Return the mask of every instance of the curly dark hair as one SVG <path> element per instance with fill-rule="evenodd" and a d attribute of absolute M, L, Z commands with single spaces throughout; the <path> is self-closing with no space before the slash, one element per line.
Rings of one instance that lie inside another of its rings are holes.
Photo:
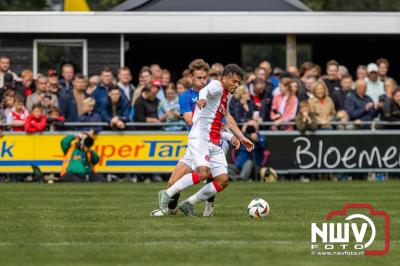
<path fill-rule="evenodd" d="M 243 79 L 243 72 L 241 68 L 236 64 L 228 64 L 224 69 L 222 75 L 223 77 L 229 75 L 236 75 L 240 77 L 240 79 Z"/>

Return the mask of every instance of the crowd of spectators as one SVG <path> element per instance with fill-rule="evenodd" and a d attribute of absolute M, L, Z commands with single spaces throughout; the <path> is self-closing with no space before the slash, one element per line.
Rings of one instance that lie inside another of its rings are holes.
<path fill-rule="evenodd" d="M 119 68 L 117 73 L 106 67 L 97 75 L 86 77 L 74 71 L 73 65 L 67 63 L 62 66 L 61 73 L 51 69 L 46 73 L 34 75 L 30 69 L 23 70 L 19 75 L 13 72 L 10 58 L 0 55 L 0 121 L 3 130 L 22 131 L 33 133 L 48 130 L 62 130 L 68 128 L 64 126 L 64 122 L 105 122 L 109 127 L 85 126 L 84 130 L 92 130 L 96 133 L 104 129 L 119 130 L 132 129 L 127 126 L 127 122 L 164 123 L 174 123 L 173 125 L 136 127 L 134 129 L 158 129 L 169 131 L 187 130 L 179 111 L 178 96 L 191 87 L 191 79 L 188 70 L 184 70 L 180 79 L 176 82 L 172 82 L 170 72 L 156 64 L 145 66 L 140 71 L 137 84 L 133 81 L 130 69 L 126 67 Z M 355 78 L 350 74 L 346 67 L 333 60 L 326 63 L 325 74 L 320 66 L 311 62 L 303 62 L 299 68 L 293 66 L 284 71 L 279 68 L 272 68 L 268 61 L 263 61 L 252 71 L 248 72 L 230 105 L 230 112 L 240 124 L 255 121 L 259 124 L 269 121 L 269 125 L 261 125 L 262 129 L 281 130 L 295 130 L 306 131 L 357 128 L 363 129 L 370 128 L 369 122 L 379 119 L 385 121 L 400 121 L 400 92 L 394 79 L 387 76 L 390 64 L 386 59 L 382 58 L 366 66 L 361 65 L 357 68 Z M 209 79 L 219 79 L 224 66 L 216 62 L 211 68 Z M 385 128 L 398 128 L 400 125 L 386 125 Z"/>
<path fill-rule="evenodd" d="M 399 121 L 396 114 L 396 108 L 400 104 L 395 98 L 397 85 L 395 80 L 387 76 L 389 62 L 382 58 L 375 63 L 371 63 L 366 66 L 360 65 L 357 70 L 357 76 L 353 78 L 345 66 L 341 66 L 334 59 L 326 63 L 326 74 L 322 74 L 321 67 L 311 62 L 304 62 L 299 69 L 293 66 L 284 71 L 277 68 L 272 73 L 270 64 L 264 60 L 255 71 L 247 74 L 243 88 L 239 90 L 235 101 L 231 103 L 231 111 L 239 121 L 245 122 L 250 119 L 272 123 L 271 130 L 294 130 L 294 123 L 299 131 L 306 131 L 356 128 L 364 129 L 370 127 L 372 123 L 362 123 L 376 120 L 391 121 Z M 246 100 L 247 95 L 242 90 L 247 90 L 250 94 L 250 101 Z M 274 79 L 278 79 L 278 85 L 274 86 Z M 386 129 L 396 127 L 395 125 L 389 126 L 385 125 Z"/>

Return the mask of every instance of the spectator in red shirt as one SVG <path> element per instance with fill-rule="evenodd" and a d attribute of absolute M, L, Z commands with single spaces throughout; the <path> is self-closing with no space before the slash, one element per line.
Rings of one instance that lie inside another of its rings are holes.
<path fill-rule="evenodd" d="M 32 111 L 31 113 L 26 120 L 25 125 L 25 131 L 29 133 L 43 132 L 45 130 L 46 126 L 47 119 L 45 115 L 43 113 L 43 107 L 38 103 L 32 106 Z"/>
<path fill-rule="evenodd" d="M 21 82 L 17 82 L 16 87 L 17 85 L 17 91 L 22 92 L 23 92 L 24 103 L 26 103 L 26 101 L 27 97 L 31 95 L 33 93 L 34 89 L 33 77 L 33 73 L 31 70 L 27 69 L 26 69 L 21 72 Z"/>
<path fill-rule="evenodd" d="M 25 123 L 26 120 L 29 115 L 29 113 L 26 109 L 24 105 L 24 98 L 20 95 L 16 95 L 14 103 L 14 106 L 9 114 L 8 113 L 7 120 L 7 124 L 11 125 L 12 132 L 13 131 L 24 131 L 24 127 Z"/>

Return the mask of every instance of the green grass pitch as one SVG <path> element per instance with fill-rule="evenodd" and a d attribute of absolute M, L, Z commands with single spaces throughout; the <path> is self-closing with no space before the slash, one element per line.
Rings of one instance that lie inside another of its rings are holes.
<path fill-rule="evenodd" d="M 400 218 L 400 181 L 382 182 L 357 182 L 314 182 L 306 184 L 291 182 L 283 182 L 275 184 L 251 183 L 232 183 L 228 189 L 216 197 L 216 215 L 210 218 L 177 216 L 173 217 L 150 217 L 149 213 L 157 206 L 157 191 L 163 188 L 166 184 L 130 184 L 126 183 L 110 184 L 0 184 L 0 265 L 186 265 L 381 265 L 399 265 L 400 257 L 400 237 L 399 230 Z M 386 210 L 391 216 L 391 250 L 386 256 L 312 256 L 310 252 L 310 232 L 311 222 L 323 221 L 325 215 L 332 210 L 339 209 L 346 203 L 359 203 L 362 202 L 370 203 L 377 209 Z M 252 219 L 248 217 L 246 207 L 250 200 L 257 197 L 265 198 L 269 203 L 272 210 L 266 219 Z M 194 189 L 184 192 L 181 199 L 188 197 Z M 202 211 L 204 204 L 200 204 L 196 210 L 199 215 Z"/>

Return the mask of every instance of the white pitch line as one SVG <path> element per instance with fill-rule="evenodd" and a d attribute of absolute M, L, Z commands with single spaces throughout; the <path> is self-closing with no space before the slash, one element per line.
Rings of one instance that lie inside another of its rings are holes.
<path fill-rule="evenodd" d="M 276 241 L 272 240 L 268 241 L 252 241 L 230 240 L 226 240 L 208 241 L 210 240 L 202 241 L 174 241 L 155 241 L 133 242 L 85 242 L 73 241 L 51 242 L 41 242 L 35 243 L 33 242 L 29 243 L 0 242 L 0 246 L 28 245 L 53 246 L 83 245 L 122 245 L 126 244 L 131 245 L 190 245 L 236 245 L 261 244 L 274 244 L 279 245 L 296 244 L 303 243 L 305 244 L 309 242 L 282 241 Z"/>
<path fill-rule="evenodd" d="M 304 244 L 310 244 L 310 242 L 286 241 L 275 240 L 255 241 L 229 240 L 225 240 L 211 241 L 207 240 L 203 241 L 174 241 L 155 241 L 133 242 L 88 242 L 70 241 L 54 242 L 24 243 L 4 242 L 0 242 L 0 246 L 30 245 L 49 246 L 62 246 L 85 245 L 139 245 L 137 246 L 144 245 L 150 246 L 155 245 L 217 245 L 246 245 L 250 244 L 267 245 L 281 245 Z M 400 240 L 392 240 L 391 243 L 394 244 L 400 243 Z M 384 241 L 378 241 L 380 243 Z"/>

